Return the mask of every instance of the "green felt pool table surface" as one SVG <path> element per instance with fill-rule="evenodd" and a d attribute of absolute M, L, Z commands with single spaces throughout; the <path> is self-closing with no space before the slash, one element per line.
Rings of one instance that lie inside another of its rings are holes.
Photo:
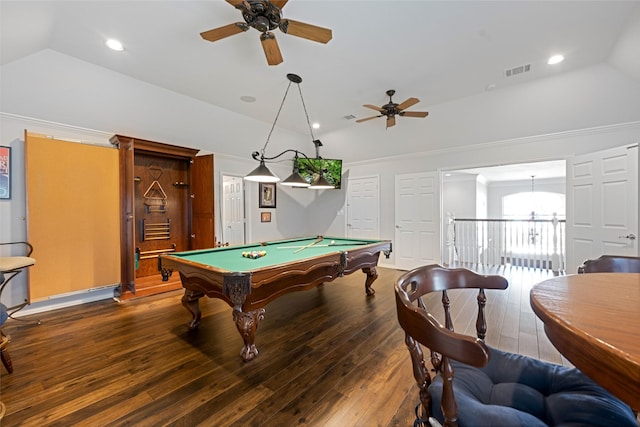
<path fill-rule="evenodd" d="M 267 267 L 304 260 L 322 255 L 352 250 L 366 245 L 381 242 L 377 240 L 369 240 L 328 237 L 319 241 L 315 238 L 309 238 L 291 239 L 248 245 L 229 247 L 224 247 L 171 254 L 186 261 L 197 263 L 227 271 L 247 272 Z M 266 251 L 266 255 L 259 258 L 253 259 L 242 256 L 243 252 L 251 251 Z M 313 246 L 307 246 L 316 242 Z"/>

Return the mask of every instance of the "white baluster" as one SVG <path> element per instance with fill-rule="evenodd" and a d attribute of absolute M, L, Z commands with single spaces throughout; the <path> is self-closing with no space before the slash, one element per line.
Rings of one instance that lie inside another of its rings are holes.
<path fill-rule="evenodd" d="M 558 253 L 558 227 L 559 221 L 557 217 L 557 213 L 554 211 L 552 220 L 553 228 L 553 241 L 552 264 L 552 269 L 554 273 L 558 273 L 561 267 L 560 264 L 560 257 Z"/>

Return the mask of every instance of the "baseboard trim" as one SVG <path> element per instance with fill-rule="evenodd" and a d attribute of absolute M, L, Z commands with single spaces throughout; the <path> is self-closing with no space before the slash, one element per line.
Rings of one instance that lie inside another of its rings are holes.
<path fill-rule="evenodd" d="M 113 299 L 115 290 L 120 285 L 111 285 L 102 287 L 79 292 L 52 296 L 46 299 L 33 302 L 14 314 L 13 317 L 17 318 L 34 314 L 46 312 L 59 309 L 82 304 L 108 299 Z"/>

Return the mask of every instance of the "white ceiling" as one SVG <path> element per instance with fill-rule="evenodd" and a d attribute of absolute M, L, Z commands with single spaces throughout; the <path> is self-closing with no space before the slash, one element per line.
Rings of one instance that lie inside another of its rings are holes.
<path fill-rule="evenodd" d="M 387 102 L 386 89 L 396 89 L 396 103 L 415 96 L 422 101 L 409 110 L 426 111 L 433 105 L 484 92 L 489 85 L 500 88 L 606 61 L 638 2 L 629 1 L 424 1 L 290 0 L 283 9 L 283 17 L 333 29 L 333 39 L 325 45 L 275 31 L 284 59 L 279 66 L 268 66 L 261 48 L 258 32 L 253 29 L 213 43 L 201 39 L 199 32 L 242 21 L 241 13 L 225 1 L 1 1 L 2 28 L 1 63 L 5 64 L 45 48 L 51 49 L 173 91 L 267 122 L 273 122 L 287 84 L 286 73 L 295 73 L 303 78 L 301 88 L 311 119 L 320 123 L 323 133 L 353 124 L 345 116 L 367 117 L 376 113 L 361 106 L 366 103 L 380 105 Z M 278 124 L 289 129 L 309 133 L 298 95 L 294 91 L 286 100 L 296 107 L 284 109 Z M 504 69 L 531 63 L 530 73 L 509 78 L 503 77 Z M 121 53 L 111 51 L 103 44 L 107 37 L 119 38 L 127 49 Z M 545 60 L 554 53 L 563 53 L 568 59 L 555 67 L 547 66 Z M 257 98 L 255 104 L 241 101 L 242 95 Z M 377 125 L 384 129 L 383 118 Z"/>
<path fill-rule="evenodd" d="M 640 10 L 640 1 L 510 1 L 290 0 L 283 9 L 283 17 L 333 29 L 333 39 L 326 45 L 274 31 L 285 61 L 277 66 L 268 66 L 259 41 L 259 33 L 254 29 L 212 43 L 202 39 L 198 33 L 242 20 L 241 13 L 225 1 L 23 1 L 1 0 L 0 64 L 4 65 L 45 49 L 50 49 L 172 91 L 269 123 L 273 122 L 288 83 L 286 73 L 295 73 L 303 78 L 301 88 L 311 121 L 319 121 L 321 134 L 352 126 L 374 126 L 385 132 L 383 118 L 360 124 L 344 117 L 350 115 L 361 118 L 376 114 L 361 104 L 382 105 L 388 101 L 386 90 L 395 89 L 394 101 L 399 103 L 409 97 L 417 97 L 422 101 L 407 111 L 429 111 L 431 107 L 462 98 L 521 84 L 605 62 L 609 60 L 634 15 Z M 309 131 L 297 91 L 291 91 L 279 119 L 278 126 L 309 135 Z M 526 64 L 532 65 L 530 72 L 506 79 L 504 70 Z M 125 52 L 110 51 L 104 44 L 107 37 L 119 38 L 125 46 Z M 555 66 L 546 65 L 547 57 L 557 53 L 565 54 L 566 60 Z M 406 120 L 422 120 L 427 127 L 431 117 L 421 118 L 398 118 L 398 127 Z M 252 103 L 241 101 L 246 96 L 256 98 Z M 632 46 L 626 50 L 637 56 L 638 50 Z"/>

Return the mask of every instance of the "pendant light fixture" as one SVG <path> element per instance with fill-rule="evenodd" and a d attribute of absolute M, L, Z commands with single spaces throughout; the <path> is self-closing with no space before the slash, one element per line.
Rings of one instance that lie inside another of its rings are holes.
<path fill-rule="evenodd" d="M 295 156 L 293 162 L 293 171 L 291 175 L 283 181 L 282 180 L 281 185 L 289 186 L 294 187 L 300 187 L 305 188 L 311 185 L 303 178 L 299 172 L 299 167 L 298 163 L 299 157 L 299 153 L 295 151 Z"/>
<path fill-rule="evenodd" d="M 270 183 L 279 182 L 280 178 L 268 169 L 265 162 L 277 159 L 288 153 L 293 153 L 293 169 L 292 173 L 288 178 L 281 182 L 281 185 L 296 187 L 305 187 L 315 189 L 324 189 L 335 188 L 324 178 L 322 170 L 313 171 L 319 176 L 311 183 L 306 181 L 299 172 L 299 161 L 300 157 L 311 160 L 304 152 L 293 149 L 287 149 L 275 156 L 267 157 L 265 152 L 287 96 L 292 83 L 297 84 L 310 133 L 312 141 L 316 149 L 316 159 L 322 159 L 319 155 L 319 147 L 323 145 L 320 141 L 315 139 L 300 86 L 302 78 L 295 74 L 286 74 L 289 82 L 283 98 L 265 143 L 261 151 L 256 151 L 252 153 L 252 158 L 259 162 L 259 166 L 243 178 L 247 181 L 264 182 Z"/>
<path fill-rule="evenodd" d="M 313 181 L 309 187 L 311 189 L 331 189 L 335 187 L 327 181 L 322 172 L 320 172 L 317 178 Z"/>

